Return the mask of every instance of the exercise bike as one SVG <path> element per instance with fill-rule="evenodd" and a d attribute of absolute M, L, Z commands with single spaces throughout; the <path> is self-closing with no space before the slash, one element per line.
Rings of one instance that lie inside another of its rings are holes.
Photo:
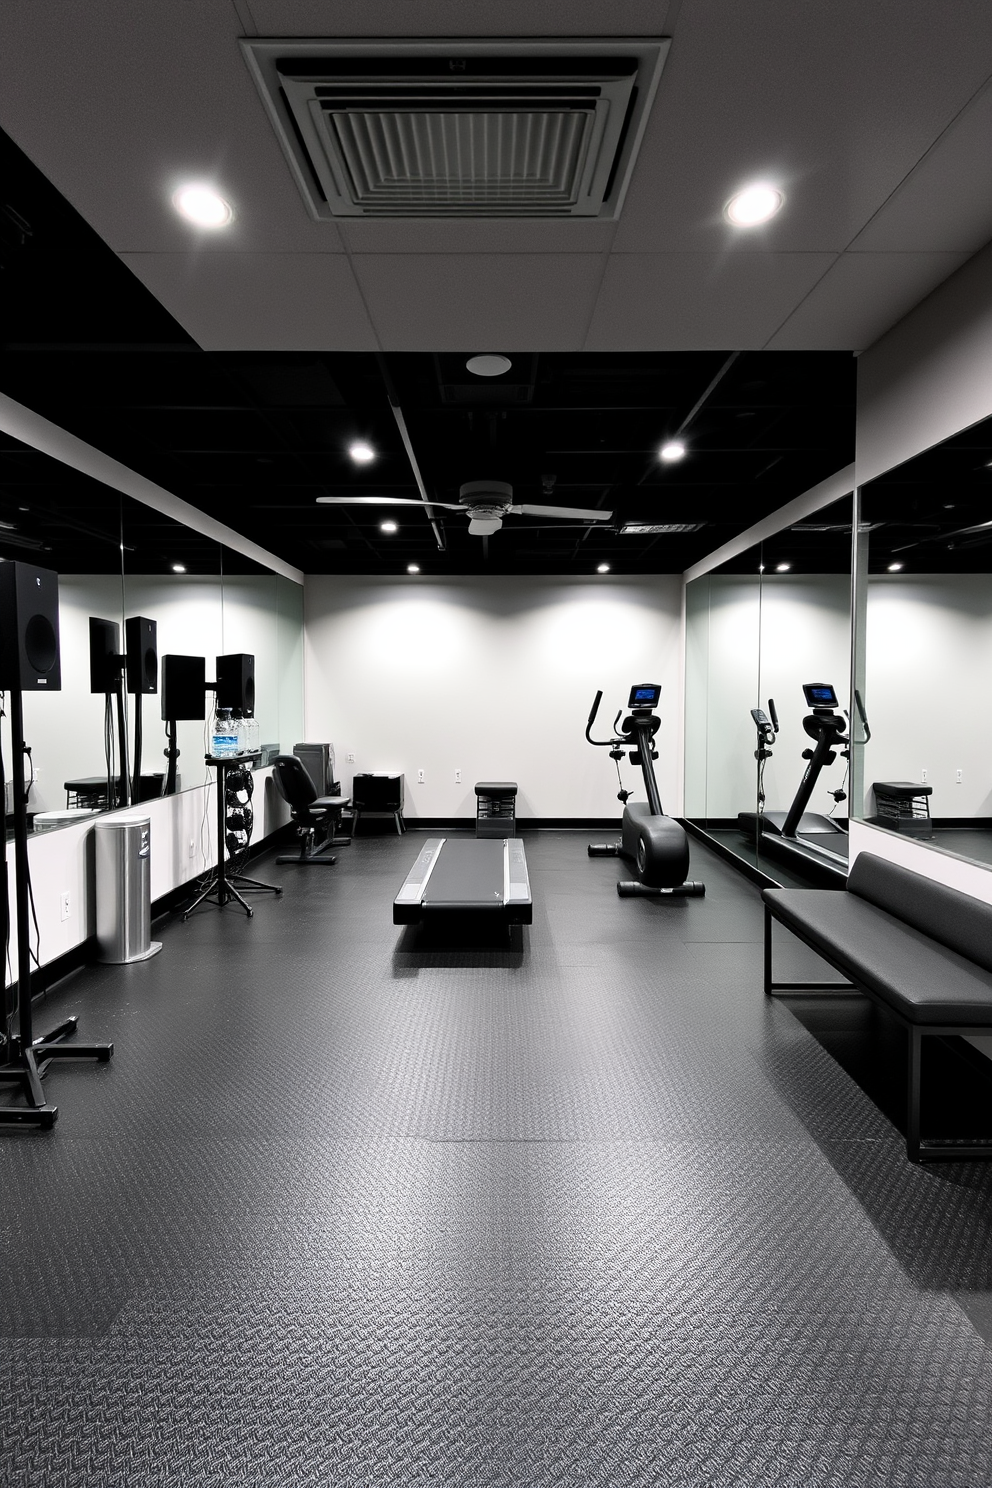
<path fill-rule="evenodd" d="M 664 814 L 652 763 L 658 756 L 652 745 L 661 720 L 653 711 L 660 699 L 661 685 L 641 684 L 632 686 L 628 701 L 629 715 L 620 723 L 622 709 L 614 720 L 612 738 L 597 741 L 591 734 L 603 694 L 597 691 L 584 733 L 589 744 L 608 748 L 619 772 L 619 762 L 629 751 L 631 764 L 641 767 L 648 802 L 628 804 L 631 792 L 621 787 L 617 794 L 624 807 L 620 842 L 589 845 L 588 856 L 621 856 L 633 864 L 638 880 L 617 882 L 617 893 L 622 897 L 693 897 L 705 894 L 704 883 L 688 880 L 689 854 L 687 835 L 679 823 Z"/>

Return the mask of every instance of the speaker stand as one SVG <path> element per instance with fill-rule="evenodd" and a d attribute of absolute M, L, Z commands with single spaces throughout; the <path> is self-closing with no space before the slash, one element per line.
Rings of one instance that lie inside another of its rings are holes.
<path fill-rule="evenodd" d="M 241 874 L 228 872 L 226 861 L 226 791 L 227 769 L 232 766 L 239 767 L 261 760 L 261 750 L 255 753 L 223 757 L 205 756 L 206 763 L 216 769 L 218 863 L 217 869 L 200 892 L 184 911 L 182 917 L 184 922 L 201 903 L 208 902 L 222 909 L 234 901 L 241 906 L 249 918 L 253 916 L 253 910 L 239 892 L 239 888 L 247 892 L 264 891 L 282 894 L 282 887 L 263 883 Z"/>
<path fill-rule="evenodd" d="M 18 1087 L 27 1104 L 0 1106 L 0 1126 L 10 1125 L 52 1128 L 59 1109 L 47 1100 L 42 1080 L 53 1058 L 91 1058 L 107 1063 L 113 1054 L 113 1043 L 65 1043 L 76 1032 L 78 1020 L 70 1017 L 49 1033 L 36 1038 L 33 1033 L 32 1018 L 28 878 L 27 825 L 24 772 L 22 696 L 19 687 L 10 690 L 11 733 L 13 760 L 15 877 L 17 953 L 17 1034 L 13 1033 L 8 1019 L 4 1040 L 4 1062 L 0 1067 L 0 1083 Z"/>

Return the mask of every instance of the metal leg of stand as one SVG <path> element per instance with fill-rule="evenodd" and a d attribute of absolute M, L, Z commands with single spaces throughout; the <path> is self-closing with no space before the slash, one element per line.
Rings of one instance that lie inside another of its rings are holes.
<path fill-rule="evenodd" d="M 216 789 L 217 793 L 217 831 L 218 859 L 216 872 L 192 902 L 185 909 L 182 917 L 184 922 L 201 903 L 209 901 L 221 909 L 234 900 L 242 907 L 249 918 L 253 917 L 253 911 L 234 884 L 239 884 L 246 892 L 265 891 L 281 894 L 282 886 L 269 885 L 240 874 L 228 872 L 225 855 L 226 847 L 226 781 L 229 765 L 238 761 L 218 760 L 214 762 L 217 769 Z"/>

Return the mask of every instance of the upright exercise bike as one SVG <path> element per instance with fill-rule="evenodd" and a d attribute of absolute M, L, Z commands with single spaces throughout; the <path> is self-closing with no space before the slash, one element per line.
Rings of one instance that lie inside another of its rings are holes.
<path fill-rule="evenodd" d="M 652 745 L 661 720 L 653 711 L 660 699 L 661 686 L 653 683 L 632 686 L 628 701 L 629 715 L 620 723 L 622 709 L 615 716 L 612 738 L 596 741 L 591 734 L 603 694 L 598 690 L 584 731 L 588 743 L 609 749 L 619 774 L 619 762 L 629 751 L 631 763 L 641 768 L 648 801 L 628 804 L 631 792 L 620 787 L 618 798 L 624 805 L 621 840 L 616 843 L 589 845 L 588 856 L 621 856 L 633 864 L 638 881 L 618 881 L 616 890 L 621 897 L 693 897 L 705 894 L 704 883 L 686 880 L 689 870 L 688 837 L 679 823 L 664 814 L 652 763 L 658 756 Z"/>

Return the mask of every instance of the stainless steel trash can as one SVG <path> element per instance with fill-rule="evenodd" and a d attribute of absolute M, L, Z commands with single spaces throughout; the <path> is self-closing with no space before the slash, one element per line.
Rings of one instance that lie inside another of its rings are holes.
<path fill-rule="evenodd" d="M 150 936 L 150 819 L 146 817 L 125 817 L 112 814 L 94 824 L 96 851 L 96 935 L 100 962 L 122 964 L 148 959 L 161 950 L 161 943 L 152 942 Z"/>

